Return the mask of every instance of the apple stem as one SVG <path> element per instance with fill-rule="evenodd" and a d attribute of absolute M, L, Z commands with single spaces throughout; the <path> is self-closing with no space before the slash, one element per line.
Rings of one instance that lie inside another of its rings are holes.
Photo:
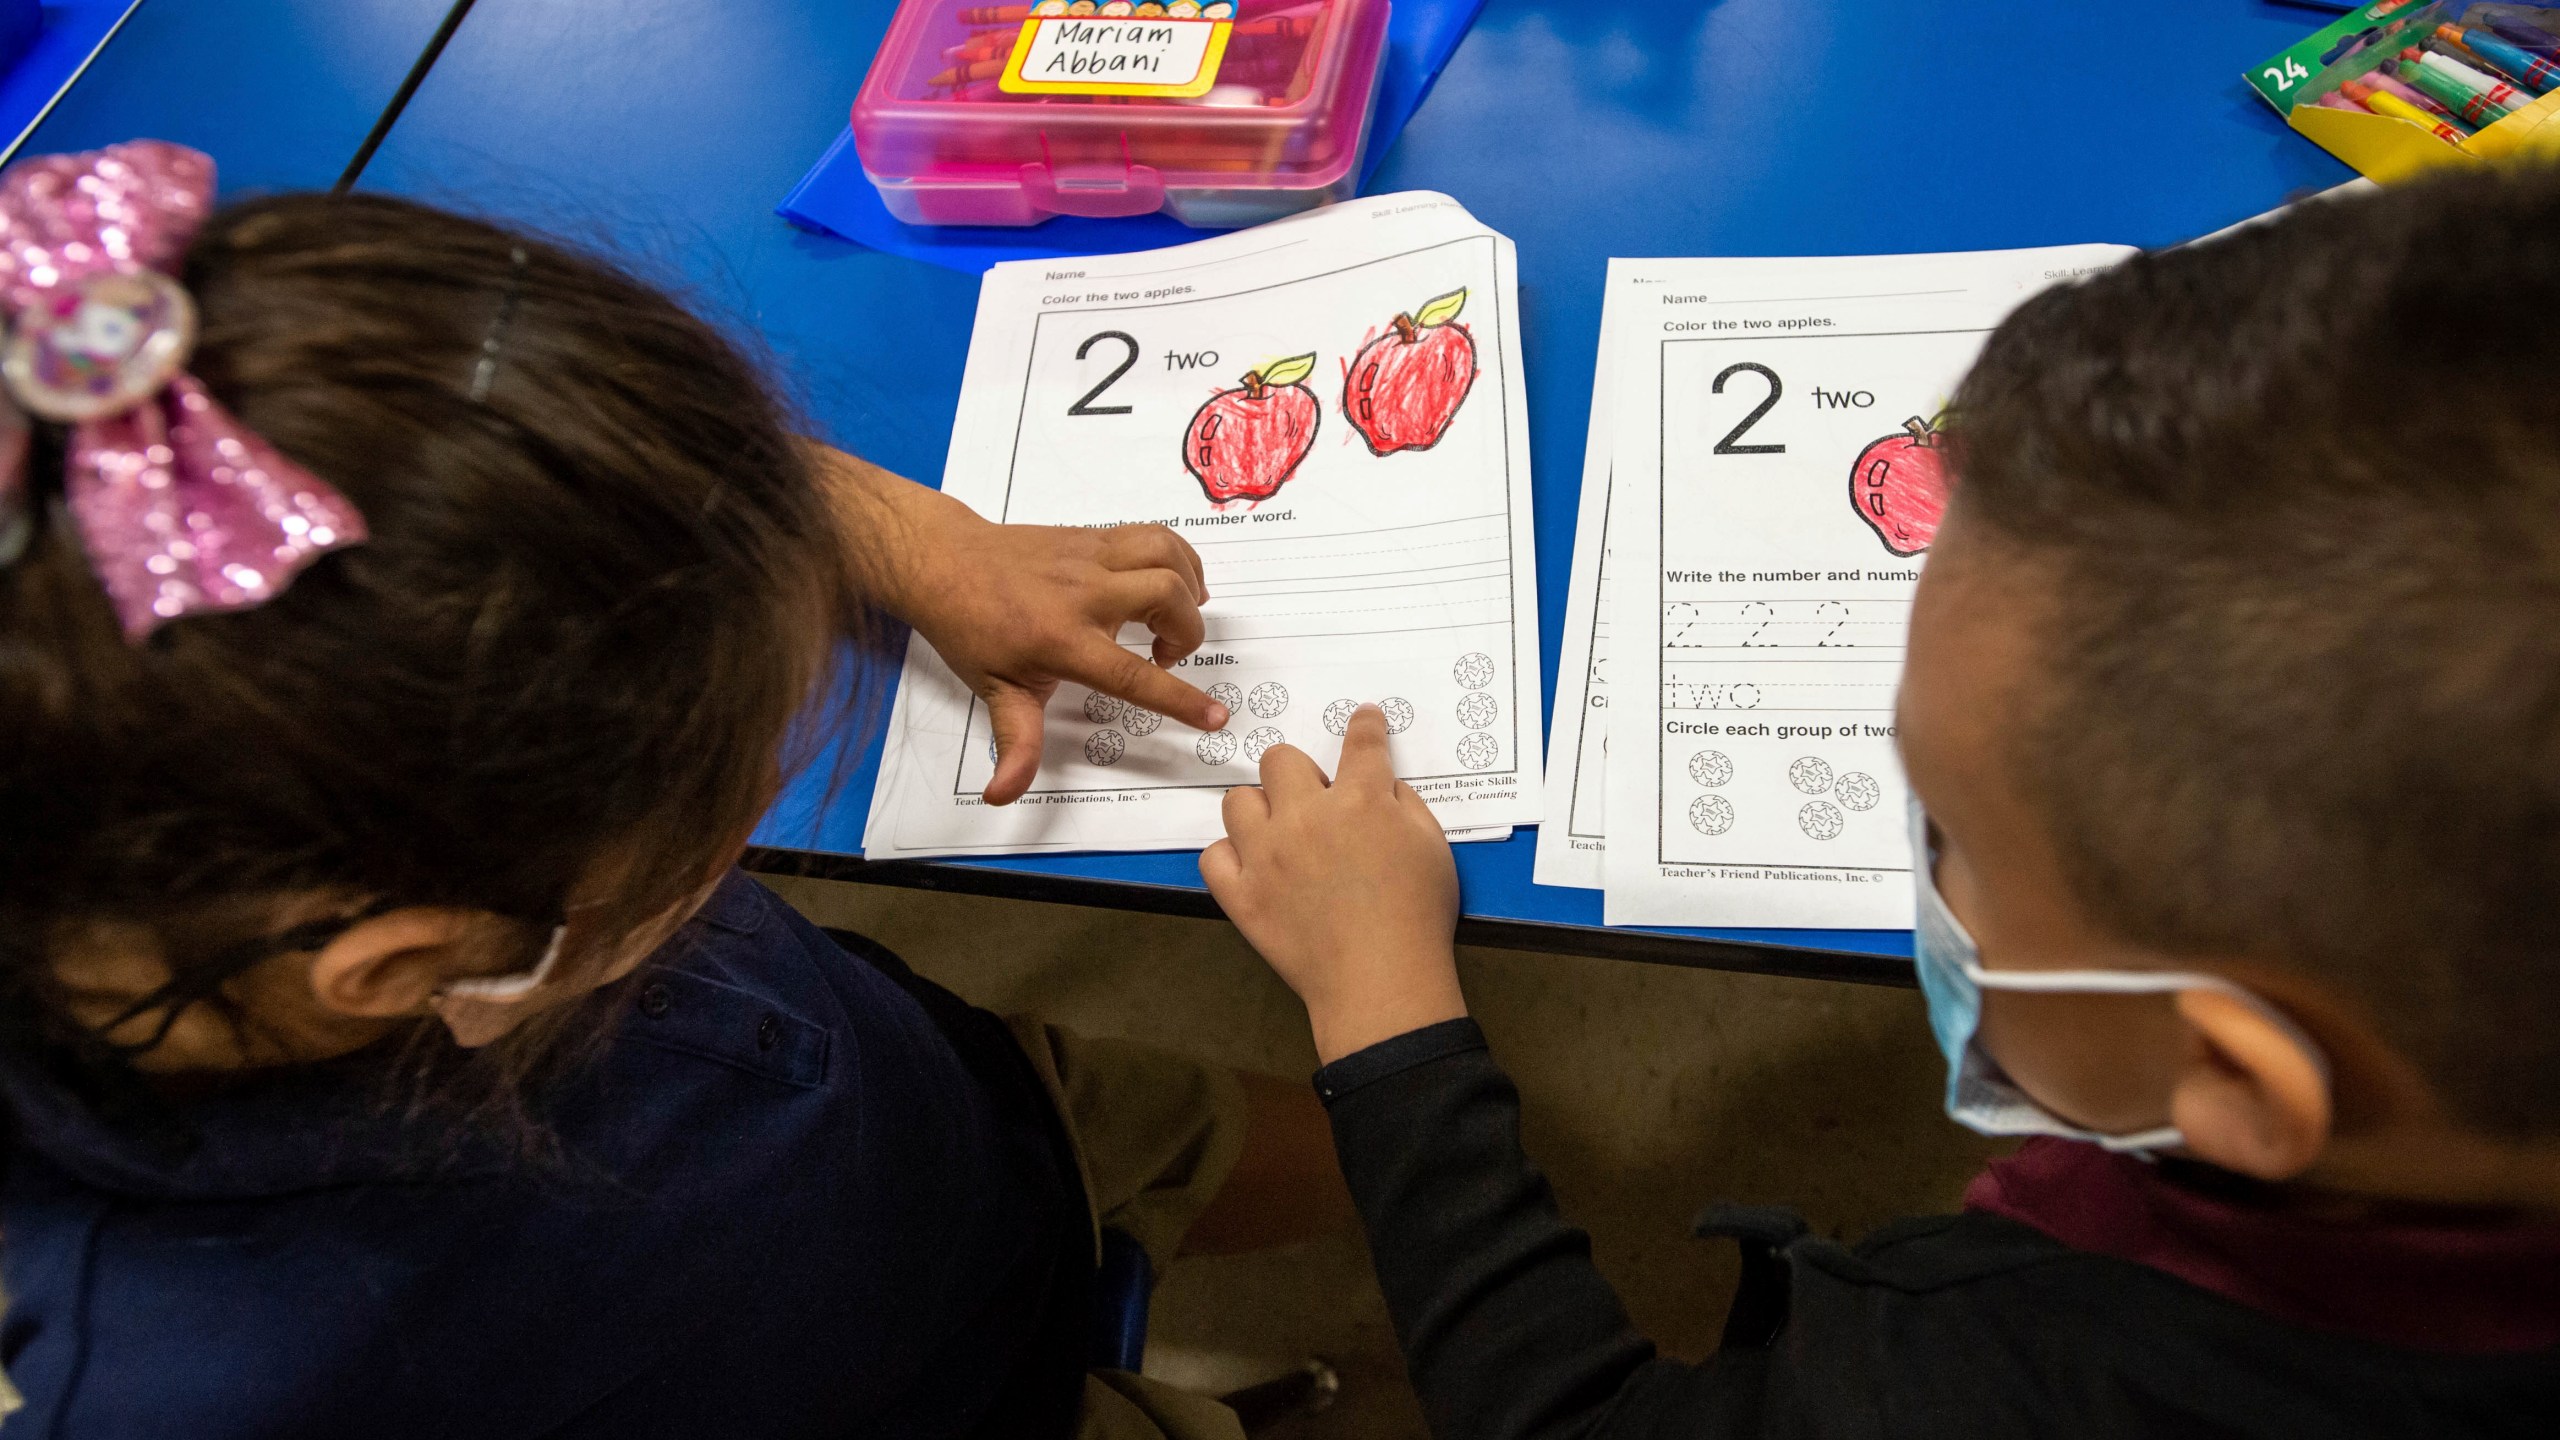
<path fill-rule="evenodd" d="M 1913 417 L 1905 422 L 1904 429 L 1909 432 L 1917 443 L 1925 446 L 1935 444 L 1935 432 L 1929 421 L 1920 417 Z"/>
<path fill-rule="evenodd" d="M 1259 371 L 1249 371 L 1241 378 L 1247 400 L 1260 400 L 1268 388 Z"/>
<path fill-rule="evenodd" d="M 1417 342 L 1420 328 L 1409 314 L 1400 314 L 1394 317 L 1393 324 L 1401 344 L 1412 344 Z"/>

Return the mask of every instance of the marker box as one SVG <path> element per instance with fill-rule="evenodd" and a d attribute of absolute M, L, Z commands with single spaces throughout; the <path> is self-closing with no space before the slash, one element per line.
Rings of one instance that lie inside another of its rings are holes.
<path fill-rule="evenodd" d="M 2560 7 L 2518 3 L 2467 3 L 2463 0 L 2380 0 L 2358 6 L 2335 22 L 2253 69 L 2247 77 L 2253 88 L 2296 129 L 2367 176 L 2387 182 L 2449 165 L 2471 165 L 2521 155 L 2560 157 L 2560 90 L 2543 96 L 2454 143 L 2413 120 L 2373 113 L 2346 100 L 2341 108 L 2326 102 L 2350 81 L 2364 81 L 2407 48 L 2425 47 L 2439 25 L 2483 26 L 2490 18 L 2547 32 L 2560 44 Z"/>
<path fill-rule="evenodd" d="M 902 0 L 853 108 L 851 129 L 863 168 L 894 216 L 915 224 L 1027 226 L 1057 215 L 1107 217 L 1164 212 L 1200 228 L 1249 225 L 1352 195 L 1384 55 L 1387 0 Z"/>

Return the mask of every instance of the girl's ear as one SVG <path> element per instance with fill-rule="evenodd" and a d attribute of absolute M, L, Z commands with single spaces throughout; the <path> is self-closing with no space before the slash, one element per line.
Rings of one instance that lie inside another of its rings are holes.
<path fill-rule="evenodd" d="M 476 911 L 437 907 L 411 907 L 394 910 L 353 924 L 319 951 L 310 969 L 311 992 L 322 1007 L 336 1015 L 354 1018 L 393 1018 L 426 1014 L 431 999 L 449 976 L 468 965 L 461 948 L 464 938 L 488 918 Z"/>
<path fill-rule="evenodd" d="M 2174 1007 L 2196 1040 L 2192 1055 L 2180 1066 L 2171 1094 L 2171 1116 L 2192 1155 L 2225 1169 L 2267 1181 L 2288 1180 L 2306 1171 L 2327 1147 L 2336 1116 L 2327 1068 L 2303 1035 L 2258 1005 L 2216 990 L 2188 989 L 2174 995 Z"/>

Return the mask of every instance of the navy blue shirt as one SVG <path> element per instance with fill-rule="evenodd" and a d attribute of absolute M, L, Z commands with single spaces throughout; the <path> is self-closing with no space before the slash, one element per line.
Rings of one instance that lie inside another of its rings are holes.
<path fill-rule="evenodd" d="M 535 1165 L 507 1147 L 404 1121 L 383 1106 L 377 1056 L 261 1076 L 175 1105 L 193 1142 L 182 1154 L 102 1122 L 21 1064 L 0 1071 L 18 1131 L 0 1201 L 8 1307 L 0 1354 L 29 1404 L 7 1424 L 9 1438 L 111 1436 L 897 1436 L 1065 1433 L 1080 1382 L 1085 1202 L 1045 1099 L 993 1020 L 906 974 L 892 956 L 853 957 L 753 882 L 734 874 L 676 939 L 597 1007 L 616 1031 L 604 1051 L 540 1093 L 560 1159 Z"/>

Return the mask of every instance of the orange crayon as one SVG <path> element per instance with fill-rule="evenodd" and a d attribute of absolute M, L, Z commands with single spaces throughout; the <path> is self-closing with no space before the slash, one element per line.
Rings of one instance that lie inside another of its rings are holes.
<path fill-rule="evenodd" d="M 945 49 L 942 53 L 944 60 L 956 64 L 1008 55 L 1014 44 L 1014 37 L 1004 36 L 980 40 L 976 39 Z"/>
<path fill-rule="evenodd" d="M 1002 74 L 1007 63 L 1006 58 L 989 58 L 975 61 L 938 73 L 927 83 L 937 87 L 948 87 L 995 78 Z"/>

